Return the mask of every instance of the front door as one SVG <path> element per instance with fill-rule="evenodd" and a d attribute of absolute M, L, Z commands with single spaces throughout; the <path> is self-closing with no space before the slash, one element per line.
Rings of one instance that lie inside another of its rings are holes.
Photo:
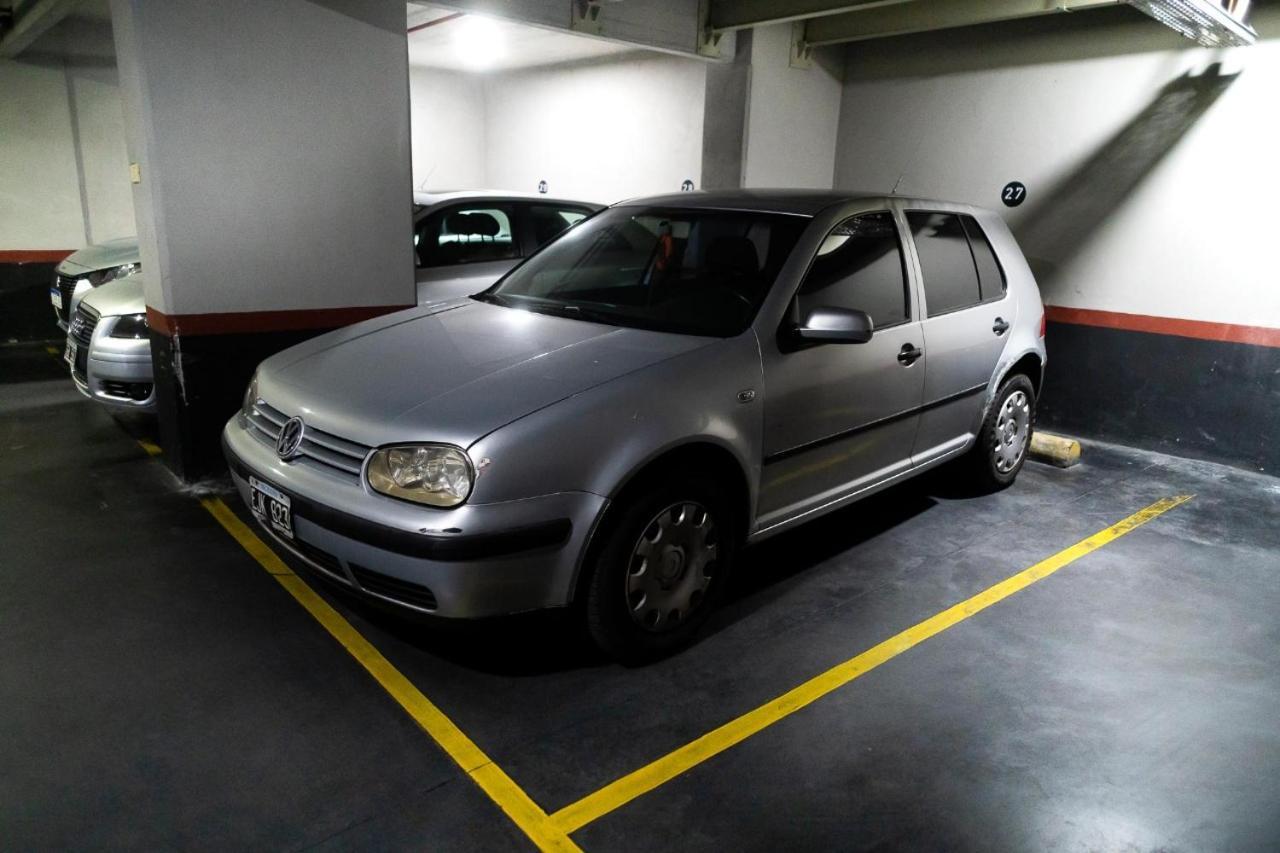
<path fill-rule="evenodd" d="M 901 242 L 893 215 L 886 211 L 860 214 L 842 222 L 825 239 L 796 296 L 799 319 L 818 306 L 863 310 L 871 316 L 875 328 L 869 343 L 790 346 L 782 334 L 776 347 L 765 344 L 765 427 L 758 528 L 767 528 L 817 509 L 909 468 L 923 390 L 923 373 L 918 363 L 923 341 L 914 310 Z"/>

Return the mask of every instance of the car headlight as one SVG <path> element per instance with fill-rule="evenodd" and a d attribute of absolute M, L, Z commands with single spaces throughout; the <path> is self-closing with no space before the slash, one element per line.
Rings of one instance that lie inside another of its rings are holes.
<path fill-rule="evenodd" d="M 87 278 L 94 288 L 115 280 L 131 276 L 141 271 L 141 262 L 135 262 L 92 272 Z"/>
<path fill-rule="evenodd" d="M 367 469 L 367 481 L 374 491 L 390 496 L 437 507 L 454 507 L 463 503 L 471 492 L 474 481 L 474 467 L 466 453 L 458 448 L 444 445 L 406 445 L 379 449 L 371 456 Z"/>
<path fill-rule="evenodd" d="M 258 398 L 258 373 L 255 371 L 247 388 L 242 401 L 242 411 L 246 414 L 250 414 Z"/>
<path fill-rule="evenodd" d="M 148 327 L 146 321 L 146 315 L 141 313 L 120 316 L 115 322 L 109 335 L 110 338 L 140 339 L 148 336 Z"/>

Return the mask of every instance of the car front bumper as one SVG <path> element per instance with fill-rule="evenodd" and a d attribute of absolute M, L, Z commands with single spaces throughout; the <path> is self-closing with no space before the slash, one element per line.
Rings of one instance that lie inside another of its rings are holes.
<path fill-rule="evenodd" d="M 360 595 L 433 616 L 460 619 L 479 618 L 568 605 L 571 601 L 580 558 L 594 524 L 608 501 L 587 492 L 558 493 L 523 500 L 489 504 L 468 504 L 449 510 L 420 506 L 372 493 L 359 478 L 302 459 L 282 462 L 266 439 L 238 413 L 223 430 L 223 449 L 242 500 L 250 504 L 250 476 L 265 482 L 290 498 L 294 539 L 286 538 L 258 519 L 260 527 L 311 567 Z"/>
<path fill-rule="evenodd" d="M 117 410 L 152 412 L 155 408 L 155 396 L 152 358 L 149 339 L 113 338 L 108 335 L 113 318 L 102 318 L 94 330 L 86 353 L 81 356 L 81 362 L 72 366 L 71 375 L 78 390 L 94 401 Z"/>

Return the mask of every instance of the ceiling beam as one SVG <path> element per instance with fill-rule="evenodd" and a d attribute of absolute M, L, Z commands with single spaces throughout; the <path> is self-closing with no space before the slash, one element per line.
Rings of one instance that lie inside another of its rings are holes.
<path fill-rule="evenodd" d="M 1127 0 L 915 0 L 911 2 L 812 19 L 806 23 L 805 42 L 811 46 L 841 43 L 927 31 L 944 29 L 1122 4 Z"/>
<path fill-rule="evenodd" d="M 713 31 L 724 32 L 757 26 L 795 21 L 836 14 L 864 11 L 868 9 L 905 3 L 912 0 L 711 0 L 708 24 Z"/>
<path fill-rule="evenodd" d="M 15 17 L 12 28 L 0 40 L 0 58 L 13 59 L 18 56 L 28 47 L 80 5 L 82 0 L 35 0 L 15 10 Z"/>

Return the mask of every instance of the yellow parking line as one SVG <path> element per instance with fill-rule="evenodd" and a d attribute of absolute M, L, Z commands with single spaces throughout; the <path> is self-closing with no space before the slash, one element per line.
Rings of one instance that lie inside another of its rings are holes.
<path fill-rule="evenodd" d="M 60 357 L 62 353 L 58 348 L 51 346 L 46 346 L 45 348 L 47 353 L 56 357 Z"/>
<path fill-rule="evenodd" d="M 161 455 L 162 451 L 160 447 L 152 442 L 144 439 L 136 439 L 137 444 L 149 455 L 154 457 L 155 456 Z"/>
<path fill-rule="evenodd" d="M 342 616 L 297 575 L 246 525 L 219 498 L 201 500 L 204 507 L 245 549 L 270 574 L 368 671 L 378 683 L 541 850 L 579 851 L 567 834 L 554 826 L 546 813 L 497 765 Z"/>
<path fill-rule="evenodd" d="M 1060 552 L 919 623 L 811 679 L 766 704 L 731 721 L 551 815 L 551 822 L 567 835 L 669 781 L 697 765 L 726 750 L 926 640 L 967 619 L 1191 499 L 1191 494 L 1165 498 Z"/>

